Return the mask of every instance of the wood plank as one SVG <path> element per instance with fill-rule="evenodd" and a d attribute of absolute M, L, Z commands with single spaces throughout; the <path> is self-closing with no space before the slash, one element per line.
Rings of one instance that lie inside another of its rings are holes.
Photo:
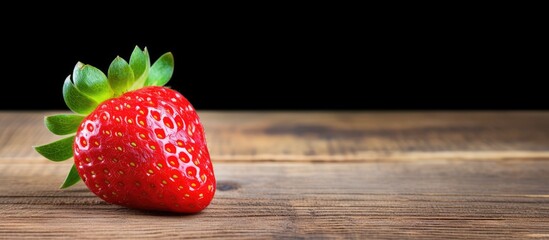
<path fill-rule="evenodd" d="M 210 207 L 200 214 L 184 216 L 169 214 L 137 211 L 106 204 L 89 192 L 82 183 L 68 190 L 57 189 L 70 165 L 64 163 L 0 163 L 0 236 L 7 239 L 20 238 L 42 239 L 47 238 L 153 238 L 157 239 L 208 238 L 240 239 L 287 238 L 317 238 L 400 239 L 404 238 L 425 239 L 536 239 L 549 237 L 549 165 L 547 161 L 531 160 L 480 161 L 471 160 L 465 161 L 440 159 L 434 160 L 400 161 L 322 164 L 318 163 L 220 163 L 215 165 L 219 189 Z"/>
<path fill-rule="evenodd" d="M 502 112 L 205 112 L 199 112 L 205 126 L 219 187 L 212 205 L 200 214 L 183 216 L 163 213 L 136 211 L 104 203 L 92 194 L 80 183 L 68 190 L 57 190 L 70 166 L 70 162 L 52 164 L 37 154 L 30 146 L 58 139 L 43 127 L 43 116 L 55 112 L 0 112 L 0 238 L 12 239 L 17 238 L 159 238 L 163 239 L 202 238 L 242 239 L 283 238 L 328 238 L 439 239 L 443 238 L 464 239 L 541 239 L 549 237 L 549 112 L 534 111 Z"/>
<path fill-rule="evenodd" d="M 495 112 L 307 112 L 226 112 L 204 111 L 199 113 L 205 126 L 210 151 L 214 162 L 231 161 L 281 161 L 302 162 L 365 161 L 445 159 L 472 160 L 486 159 L 490 160 L 526 158 L 533 159 L 549 159 L 549 112 L 537 111 Z M 48 132 L 42 123 L 44 116 L 55 112 L 0 112 L 0 160 L 14 159 L 18 162 L 41 158 L 30 146 L 46 143 L 59 138 Z"/>

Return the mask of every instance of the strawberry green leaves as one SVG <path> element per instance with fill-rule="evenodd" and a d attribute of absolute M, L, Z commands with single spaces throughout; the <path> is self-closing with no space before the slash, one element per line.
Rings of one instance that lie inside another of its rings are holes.
<path fill-rule="evenodd" d="M 130 90 L 135 90 L 143 87 L 146 80 L 148 76 L 150 68 L 150 60 L 147 48 L 142 51 L 137 45 L 133 51 L 130 58 L 130 65 L 133 71 L 136 80 Z"/>
<path fill-rule="evenodd" d="M 129 62 L 118 56 L 112 62 L 108 69 L 107 76 L 100 70 L 90 65 L 78 62 L 73 70 L 72 81 L 70 75 L 66 80 L 63 88 L 64 98 L 67 105 L 73 112 L 85 115 L 90 113 L 100 103 L 115 96 L 119 96 L 128 91 L 136 90 L 146 86 L 163 86 L 169 81 L 173 74 L 174 68 L 174 59 L 171 52 L 163 54 L 151 67 L 149 55 L 147 48 L 142 49 L 136 46 L 131 54 Z"/>
<path fill-rule="evenodd" d="M 86 115 L 90 113 L 96 108 L 98 104 L 95 100 L 91 99 L 79 91 L 71 81 L 69 75 L 66 79 L 63 86 L 63 97 L 67 106 L 69 107 L 69 109 L 76 113 L 82 114 Z"/>
<path fill-rule="evenodd" d="M 35 150 L 43 156 L 50 160 L 57 162 L 67 160 L 73 156 L 73 142 L 75 137 L 73 134 L 72 136 L 44 145 L 35 147 Z M 73 164 L 69 173 L 66 178 L 64 182 L 60 187 L 62 189 L 67 188 L 77 183 L 81 179 L 74 164 Z"/>
<path fill-rule="evenodd" d="M 48 130 L 57 135 L 65 135 L 77 133 L 81 122 L 103 102 L 114 97 L 120 96 L 127 92 L 140 89 L 146 86 L 163 86 L 169 81 L 173 74 L 174 68 L 174 62 L 173 55 L 169 52 L 162 55 L 152 66 L 147 48 L 141 49 L 136 45 L 128 61 L 118 56 L 112 61 L 106 74 L 97 68 L 93 66 L 79 62 L 75 65 L 72 74 L 67 77 L 63 85 L 63 99 L 70 110 L 77 114 L 64 114 L 47 116 L 44 121 Z M 35 150 L 46 158 L 53 161 L 63 161 L 73 157 L 74 134 L 51 143 L 35 147 Z M 61 188 L 69 187 L 80 180 L 78 173 L 74 165 Z"/>
<path fill-rule="evenodd" d="M 145 83 L 145 86 L 163 86 L 169 81 L 173 74 L 174 68 L 174 59 L 172 54 L 173 53 L 169 52 L 162 55 L 152 66 L 149 72 L 149 75 Z"/>
<path fill-rule="evenodd" d="M 61 114 L 59 115 L 47 116 L 45 119 L 45 124 L 48 129 L 51 132 L 57 135 L 64 135 L 76 132 L 80 124 L 84 118 L 84 116 L 79 115 Z"/>
<path fill-rule="evenodd" d="M 80 62 L 78 62 L 74 68 L 72 76 L 74 83 L 71 81 L 70 76 L 66 78 L 63 88 L 63 96 L 66 104 L 73 112 L 81 114 L 88 114 L 97 107 L 98 103 L 112 97 L 114 93 L 110 87 L 107 78 L 103 72 L 96 68 L 90 65 L 86 65 Z"/>
<path fill-rule="evenodd" d="M 35 150 L 43 156 L 48 159 L 56 162 L 61 161 L 67 160 L 73 156 L 73 144 L 75 135 L 68 137 L 48 144 L 35 147 Z"/>
<path fill-rule="evenodd" d="M 62 189 L 68 188 L 69 187 L 77 183 L 81 179 L 78 173 L 75 165 L 73 164 L 64 182 L 60 187 Z"/>
<path fill-rule="evenodd" d="M 120 95 L 128 90 L 132 86 L 135 81 L 134 73 L 130 65 L 121 57 L 117 56 L 113 61 L 110 66 L 108 70 L 108 81 L 115 94 L 116 95 Z"/>
<path fill-rule="evenodd" d="M 73 80 L 76 87 L 80 92 L 92 99 L 98 102 L 101 102 L 113 96 L 113 92 L 110 87 L 107 78 L 104 73 L 100 70 L 90 65 L 85 64 L 78 62 L 75 67 L 73 73 Z"/>

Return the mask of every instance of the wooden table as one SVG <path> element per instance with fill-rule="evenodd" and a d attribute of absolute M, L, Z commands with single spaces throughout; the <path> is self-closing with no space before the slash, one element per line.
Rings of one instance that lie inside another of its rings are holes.
<path fill-rule="evenodd" d="M 47 131 L 43 124 L 43 116 L 54 112 L 0 112 L 0 238 L 106 238 L 110 239 L 127 238 L 175 239 L 188 238 L 256 239 L 271 238 L 357 238 L 362 239 L 409 238 L 428 239 L 494 238 L 531 239 L 549 238 L 549 112 L 260 112 L 199 112 L 204 125 L 218 182 L 218 190 L 211 205 L 200 214 L 185 216 L 133 210 L 107 204 L 95 196 L 81 183 L 67 190 L 58 190 L 71 163 L 52 163 L 35 153 L 31 146 L 45 143 L 58 138 Z"/>

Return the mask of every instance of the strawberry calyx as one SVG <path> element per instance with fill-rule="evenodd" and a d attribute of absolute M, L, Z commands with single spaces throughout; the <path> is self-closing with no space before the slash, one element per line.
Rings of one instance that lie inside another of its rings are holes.
<path fill-rule="evenodd" d="M 146 47 L 142 50 L 137 45 L 131 54 L 129 62 L 118 56 L 112 61 L 106 74 L 91 65 L 78 62 L 75 67 L 72 74 L 66 78 L 63 87 L 63 97 L 68 108 L 76 114 L 63 114 L 46 116 L 44 122 L 49 131 L 57 135 L 65 135 L 62 139 L 47 144 L 33 147 L 39 154 L 52 161 L 64 161 L 73 157 L 73 144 L 76 133 L 83 119 L 94 110 L 103 101 L 119 96 L 127 92 L 137 90 L 149 86 L 163 86 L 168 83 L 173 74 L 174 66 L 174 59 L 172 53 L 168 52 L 160 56 L 151 67 L 149 54 Z M 80 178 L 74 164 L 60 188 L 67 188 L 78 182 Z"/>

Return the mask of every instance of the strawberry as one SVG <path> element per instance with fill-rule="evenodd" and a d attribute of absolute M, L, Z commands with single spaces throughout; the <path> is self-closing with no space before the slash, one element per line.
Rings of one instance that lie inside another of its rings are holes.
<path fill-rule="evenodd" d="M 136 46 L 128 62 L 118 56 L 110 65 L 107 75 L 91 65 L 77 63 L 72 75 L 66 79 L 63 88 L 64 99 L 67 105 L 75 114 L 64 114 L 45 117 L 45 124 L 52 133 L 59 135 L 71 135 L 52 143 L 35 147 L 36 151 L 52 161 L 62 161 L 74 157 L 74 164 L 61 188 L 68 188 L 82 179 L 89 190 L 106 202 L 137 209 L 155 210 L 185 213 L 198 213 L 209 205 L 215 193 L 216 185 L 213 169 L 208 150 L 203 126 L 195 110 L 187 99 L 180 93 L 163 85 L 167 83 L 173 74 L 173 55 L 169 53 L 164 54 L 150 67 L 148 49 L 142 50 Z"/>

